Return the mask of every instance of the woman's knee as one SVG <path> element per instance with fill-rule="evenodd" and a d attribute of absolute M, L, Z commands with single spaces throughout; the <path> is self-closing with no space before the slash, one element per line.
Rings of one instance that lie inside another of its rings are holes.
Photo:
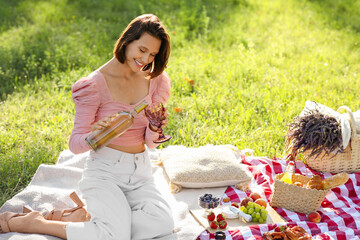
<path fill-rule="evenodd" d="M 144 230 L 149 232 L 152 236 L 148 238 L 153 237 L 166 235 L 172 233 L 174 226 L 174 221 L 172 216 L 171 211 L 166 205 L 160 202 L 156 203 L 148 202 L 143 205 L 143 208 L 133 211 L 132 228 L 132 232 L 136 231 L 136 230 L 140 231 Z"/>
<path fill-rule="evenodd" d="M 118 239 L 130 239 L 131 233 L 131 215 L 132 215 L 130 207 L 124 194 L 116 185 L 110 183 L 102 186 L 98 185 L 98 181 L 94 182 L 88 181 L 85 186 L 81 189 L 86 203 L 87 209 L 91 217 L 91 223 L 93 224 L 98 237 L 97 239 L 111 240 Z"/>
<path fill-rule="evenodd" d="M 154 222 L 156 222 L 158 227 L 164 231 L 164 233 L 172 232 L 174 227 L 174 222 L 173 217 L 171 213 L 171 210 L 166 208 L 160 208 L 162 209 L 157 212 L 158 216 L 157 221 Z"/>

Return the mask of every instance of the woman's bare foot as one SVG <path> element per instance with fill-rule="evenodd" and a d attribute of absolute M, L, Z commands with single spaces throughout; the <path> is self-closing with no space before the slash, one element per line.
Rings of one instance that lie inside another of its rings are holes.
<path fill-rule="evenodd" d="M 67 223 L 64 222 L 84 222 L 90 220 L 90 216 L 84 208 L 80 208 L 68 214 L 65 214 L 61 219 L 61 221 L 57 221 L 47 220 L 45 218 L 41 213 L 37 211 L 33 211 L 23 216 L 18 216 L 11 218 L 8 222 L 9 229 L 11 232 L 28 233 L 34 233 L 51 235 L 66 239 L 66 232 L 65 228 Z"/>
<path fill-rule="evenodd" d="M 33 233 L 50 235 L 65 239 L 67 238 L 66 233 L 66 227 L 67 223 L 62 222 L 58 221 L 54 221 L 46 220 L 41 213 L 37 211 L 33 211 L 23 216 L 19 216 L 11 218 L 8 222 L 9 227 L 11 232 L 29 233 Z"/>
<path fill-rule="evenodd" d="M 19 216 L 11 218 L 8 222 L 9 227 L 11 232 L 32 233 L 36 232 L 38 231 L 38 227 L 40 226 L 46 221 L 43 216 L 40 212 L 35 211 L 27 214 L 23 216 Z"/>

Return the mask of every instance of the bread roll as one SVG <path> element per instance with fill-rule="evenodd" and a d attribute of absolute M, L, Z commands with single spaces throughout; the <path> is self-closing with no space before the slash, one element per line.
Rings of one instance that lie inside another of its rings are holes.
<path fill-rule="evenodd" d="M 298 226 L 293 226 L 295 227 L 287 227 L 284 232 L 288 238 L 288 239 L 293 240 L 310 240 L 312 239 L 311 235 L 306 232 L 302 227 Z"/>
<path fill-rule="evenodd" d="M 319 175 L 315 175 L 313 176 L 312 176 L 307 185 L 306 188 L 310 189 L 314 189 L 321 190 L 323 189 L 323 184 L 320 176 Z"/>
<path fill-rule="evenodd" d="M 323 189 L 325 189 L 327 190 L 341 185 L 346 183 L 348 181 L 349 177 L 349 175 L 347 173 L 343 172 L 344 173 L 339 173 L 335 175 L 325 179 L 322 181 L 323 185 Z"/>
<path fill-rule="evenodd" d="M 289 240 L 289 239 L 284 232 L 275 232 L 269 233 L 271 232 L 267 232 L 263 233 L 263 238 L 266 240 Z"/>

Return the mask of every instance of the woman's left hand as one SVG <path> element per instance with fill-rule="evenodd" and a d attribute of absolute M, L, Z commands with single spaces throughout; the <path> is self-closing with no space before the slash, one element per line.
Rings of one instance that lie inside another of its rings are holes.
<path fill-rule="evenodd" d="M 167 108 L 164 107 L 165 111 L 164 115 L 165 119 L 163 120 L 162 120 L 161 124 L 161 128 L 162 128 L 166 127 L 168 123 L 168 119 L 169 113 L 167 112 Z M 150 128 L 151 130 L 155 132 L 157 132 L 158 128 L 155 126 L 154 126 L 150 123 L 149 122 Z"/>

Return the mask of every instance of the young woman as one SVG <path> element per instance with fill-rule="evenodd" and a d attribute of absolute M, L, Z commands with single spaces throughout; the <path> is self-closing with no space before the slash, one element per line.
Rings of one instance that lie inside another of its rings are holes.
<path fill-rule="evenodd" d="M 6 213 L 0 215 L 0 233 L 10 231 L 28 233 L 38 233 L 51 235 L 70 240 L 143 239 L 168 239 L 172 233 L 173 223 L 170 208 L 154 185 L 149 158 L 145 145 L 149 148 L 153 148 L 157 146 L 153 141 L 159 137 L 155 127 L 150 125 L 144 113 L 140 112 L 135 118 L 132 127 L 126 132 L 106 146 L 95 152 L 91 151 L 87 159 L 82 179 L 78 185 L 86 202 L 87 212 L 82 208 L 78 208 L 66 215 L 60 216 L 60 221 L 47 220 L 38 212 L 32 212 L 25 214 L 18 214 Z M 170 95 L 170 79 L 164 71 L 170 54 L 170 39 L 163 25 L 157 17 L 151 14 L 146 14 L 135 18 L 124 31 L 115 45 L 113 58 L 88 76 L 77 81 L 71 89 L 76 111 L 73 130 L 70 138 L 69 145 L 71 151 L 76 154 L 91 150 L 84 139 L 90 132 L 108 125 L 112 118 L 113 114 L 123 110 L 128 111 L 145 99 L 149 104 L 153 102 L 166 102 Z"/>

